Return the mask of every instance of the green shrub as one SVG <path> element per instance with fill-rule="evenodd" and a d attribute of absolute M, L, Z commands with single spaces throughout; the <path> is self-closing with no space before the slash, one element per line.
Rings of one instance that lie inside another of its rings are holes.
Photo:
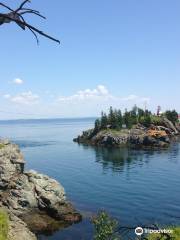
<path fill-rule="evenodd" d="M 94 236 L 94 240 L 110 240 L 108 239 L 115 240 L 119 240 L 120 238 L 120 237 L 116 232 L 118 226 L 118 222 L 110 217 L 105 211 L 100 211 L 97 216 L 93 218 L 92 222 L 94 226 L 95 233 Z"/>
<path fill-rule="evenodd" d="M 0 240 L 7 240 L 8 230 L 8 217 L 7 213 L 3 212 L 5 211 L 0 210 Z"/>
<path fill-rule="evenodd" d="M 168 227 L 168 229 L 172 229 L 173 231 L 173 233 L 170 237 L 170 238 L 166 236 L 164 236 L 160 234 L 149 234 L 148 238 L 146 239 L 151 240 L 179 240 L 180 238 L 180 227 Z"/>
<path fill-rule="evenodd" d="M 152 115 L 151 116 L 151 120 L 152 124 L 157 125 L 161 125 L 162 119 L 160 116 Z"/>

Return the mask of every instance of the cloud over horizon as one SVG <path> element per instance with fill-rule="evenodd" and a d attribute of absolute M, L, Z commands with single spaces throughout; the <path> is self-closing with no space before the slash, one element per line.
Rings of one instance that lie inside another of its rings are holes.
<path fill-rule="evenodd" d="M 11 104 L 7 104 L 9 111 L 13 110 L 14 113 L 14 107 L 18 107 L 18 111 L 27 115 L 28 114 L 34 112 L 34 106 L 36 103 L 36 112 L 37 118 L 44 117 L 84 117 L 99 116 L 102 111 L 107 111 L 111 105 L 114 109 L 115 108 L 123 110 L 132 108 L 135 104 L 142 108 L 150 102 L 150 98 L 140 96 L 133 94 L 126 96 L 119 96 L 111 93 L 109 89 L 104 85 L 98 85 L 93 89 L 87 88 L 83 90 L 80 90 L 75 93 L 71 95 L 66 96 L 52 97 L 49 93 L 41 96 L 30 91 L 26 91 L 18 93 L 8 93 L 3 95 L 4 100 Z"/>
<path fill-rule="evenodd" d="M 112 97 L 109 92 L 107 88 L 106 87 L 102 85 L 98 85 L 96 88 L 91 90 L 91 89 L 80 90 L 76 93 L 74 95 L 68 96 L 64 96 L 58 97 L 57 101 L 60 102 L 65 102 L 77 100 L 80 101 L 88 100 L 92 100 L 107 99 L 105 100 L 112 98 Z"/>
<path fill-rule="evenodd" d="M 3 97 L 8 100 L 14 103 L 22 105 L 33 105 L 38 103 L 40 99 L 40 97 L 36 94 L 34 94 L 30 91 L 26 91 L 28 92 L 23 92 L 14 96 L 12 96 L 9 94 L 5 94 Z"/>
<path fill-rule="evenodd" d="M 133 101 L 137 103 L 148 103 L 150 102 L 150 98 L 148 97 L 144 97 L 138 96 L 134 94 L 130 94 L 130 95 L 124 97 L 120 96 L 116 96 L 110 93 L 106 86 L 102 85 L 98 85 L 95 89 L 90 89 L 80 90 L 76 93 L 70 96 L 61 96 L 57 98 L 57 102 L 61 103 L 76 102 L 80 102 L 90 100 L 99 102 L 97 101 L 101 100 L 102 103 L 102 100 L 107 101 L 107 100 L 117 102 L 133 102 Z"/>
<path fill-rule="evenodd" d="M 140 96 L 133 94 L 126 96 L 115 95 L 112 93 L 110 91 L 106 86 L 102 85 L 98 85 L 96 88 L 92 89 L 87 88 L 87 89 L 77 91 L 77 92 L 71 95 L 67 96 L 61 96 L 56 99 L 56 103 L 55 104 L 57 108 L 61 109 L 61 112 L 65 113 L 66 116 L 96 116 L 100 115 L 101 111 L 108 111 L 109 107 L 111 106 L 114 108 L 121 109 L 122 111 L 126 108 L 128 109 L 132 108 L 135 104 L 140 107 L 143 108 L 150 103 L 150 98 L 148 97 Z"/>

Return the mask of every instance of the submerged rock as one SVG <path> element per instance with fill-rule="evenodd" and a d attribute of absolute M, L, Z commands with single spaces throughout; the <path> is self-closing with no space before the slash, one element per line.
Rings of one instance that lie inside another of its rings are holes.
<path fill-rule="evenodd" d="M 9 142 L 4 143 L 1 140 L 0 147 L 0 206 L 6 207 L 10 213 L 19 218 L 24 220 L 30 226 L 32 230 L 38 232 L 42 232 L 46 230 L 47 227 L 49 232 L 51 228 L 54 229 L 54 225 L 58 226 L 62 226 L 62 222 L 65 226 L 81 221 L 81 216 L 67 200 L 66 197 L 65 191 L 61 184 L 47 176 L 39 173 L 35 171 L 24 172 L 24 166 L 25 162 L 22 154 L 20 151 L 18 146 Z M 37 220 L 38 218 L 38 222 L 36 222 L 34 229 L 32 222 Z"/>

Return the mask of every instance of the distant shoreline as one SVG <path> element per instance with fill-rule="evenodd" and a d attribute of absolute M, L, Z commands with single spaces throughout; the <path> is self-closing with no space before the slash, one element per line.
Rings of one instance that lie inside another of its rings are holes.
<path fill-rule="evenodd" d="M 89 120 L 93 119 L 91 120 L 97 119 L 97 117 L 78 117 L 72 118 L 60 117 L 58 118 L 32 118 L 22 119 L 24 118 L 20 119 L 8 119 L 0 120 L 0 125 L 1 123 L 14 122 L 27 122 L 38 121 L 36 122 L 41 121 L 56 121 L 60 120 L 64 121 L 62 120 L 66 121 L 67 119 L 67 121 L 71 120 L 69 121 L 76 120 Z"/>

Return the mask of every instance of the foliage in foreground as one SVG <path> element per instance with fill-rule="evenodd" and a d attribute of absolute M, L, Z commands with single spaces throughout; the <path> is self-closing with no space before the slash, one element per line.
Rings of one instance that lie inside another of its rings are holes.
<path fill-rule="evenodd" d="M 170 236 L 165 236 L 164 234 L 164 236 L 160 234 L 150 234 L 147 239 L 150 240 L 179 240 L 180 238 L 180 227 L 172 227 L 174 228 L 169 228 L 173 230 L 173 234 L 169 237 Z"/>
<path fill-rule="evenodd" d="M 95 232 L 94 236 L 94 240 L 120 240 L 120 237 L 116 232 L 118 226 L 118 222 L 110 217 L 105 211 L 100 211 L 97 216 L 92 219 L 92 222 L 94 226 L 94 230 Z"/>
<path fill-rule="evenodd" d="M 118 221 L 117 221 L 111 217 L 104 211 L 100 211 L 97 216 L 92 219 L 92 222 L 94 226 L 94 240 L 120 240 L 124 239 L 120 237 L 125 236 L 127 240 L 130 239 L 132 240 L 132 235 L 128 238 L 130 232 L 135 230 L 135 227 L 120 227 Z M 139 238 L 135 238 L 134 240 L 136 239 L 147 240 L 180 240 L 180 227 L 167 227 L 167 229 L 172 229 L 174 233 L 170 234 L 155 234 L 143 235 Z"/>
<path fill-rule="evenodd" d="M 8 230 L 8 216 L 4 211 L 0 210 L 0 240 L 7 240 Z"/>

